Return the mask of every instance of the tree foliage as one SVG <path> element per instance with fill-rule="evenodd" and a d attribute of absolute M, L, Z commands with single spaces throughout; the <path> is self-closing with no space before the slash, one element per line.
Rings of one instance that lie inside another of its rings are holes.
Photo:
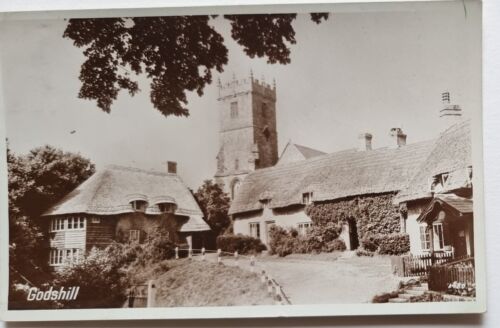
<path fill-rule="evenodd" d="M 45 249 L 47 240 L 43 233 L 40 215 L 52 205 L 90 176 L 94 171 L 94 165 L 88 160 L 77 154 L 62 151 L 49 146 L 45 146 L 34 149 L 25 155 L 17 155 L 7 149 L 8 175 L 9 221 L 9 260 L 11 284 L 26 283 L 26 278 L 34 285 L 44 280 L 44 270 L 47 264 L 47 253 Z"/>
<path fill-rule="evenodd" d="M 229 227 L 231 223 L 228 213 L 230 205 L 230 197 L 222 189 L 218 184 L 214 183 L 210 180 L 205 180 L 202 186 L 201 185 L 194 195 L 199 205 L 203 212 L 207 222 L 216 236 L 224 232 Z"/>
<path fill-rule="evenodd" d="M 117 99 L 120 90 L 128 91 L 132 97 L 139 91 L 139 86 L 133 75 L 144 74 L 151 82 L 150 98 L 153 106 L 165 116 L 189 116 L 186 91 L 195 91 L 201 96 L 206 85 L 211 83 L 213 69 L 221 73 L 228 60 L 228 50 L 224 43 L 224 37 L 211 25 L 211 19 L 217 16 L 171 16 L 169 17 L 146 17 L 70 19 L 63 36 L 72 40 L 75 46 L 83 49 L 83 53 L 86 58 L 82 65 L 79 78 L 82 83 L 78 96 L 83 99 L 95 100 L 99 108 L 106 112 L 110 112 L 113 101 Z M 230 21 L 232 37 L 250 57 L 265 57 L 269 63 L 277 63 L 286 64 L 290 62 L 290 45 L 295 44 L 295 31 L 291 23 L 296 19 L 296 14 L 263 14 L 261 15 L 225 15 L 224 18 Z M 328 18 L 328 13 L 313 13 L 310 18 L 317 23 Z"/>
<path fill-rule="evenodd" d="M 93 248 L 86 257 L 78 263 L 68 266 L 56 275 L 54 282 L 55 288 L 76 286 L 80 287 L 77 299 L 70 301 L 61 301 L 65 308 L 106 308 L 121 307 L 124 303 L 126 299 L 126 290 L 128 286 L 128 282 L 126 274 L 122 268 L 123 261 L 122 257 L 113 252 L 109 248 L 102 250 Z"/>

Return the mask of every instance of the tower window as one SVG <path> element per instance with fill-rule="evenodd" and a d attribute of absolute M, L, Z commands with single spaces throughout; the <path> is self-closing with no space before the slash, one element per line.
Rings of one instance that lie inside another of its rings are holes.
<path fill-rule="evenodd" d="M 230 107 L 230 117 L 233 119 L 238 117 L 238 103 L 236 102 L 231 102 Z"/>
<path fill-rule="evenodd" d="M 263 130 L 263 134 L 266 139 L 266 141 L 269 141 L 271 135 L 270 131 L 268 127 L 265 127 Z"/>
<path fill-rule="evenodd" d="M 239 159 L 235 159 L 234 166 L 235 170 L 238 170 L 239 168 Z"/>

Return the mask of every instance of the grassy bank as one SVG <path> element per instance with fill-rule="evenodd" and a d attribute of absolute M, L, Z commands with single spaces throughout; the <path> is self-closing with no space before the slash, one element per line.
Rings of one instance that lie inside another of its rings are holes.
<path fill-rule="evenodd" d="M 272 298 L 268 296 L 266 288 L 261 284 L 258 275 L 237 268 L 205 262 L 183 259 L 164 261 L 145 270 L 138 270 L 132 274 L 137 282 L 155 278 L 157 287 L 157 307 L 185 306 L 222 306 L 245 305 L 264 305 L 273 304 Z"/>

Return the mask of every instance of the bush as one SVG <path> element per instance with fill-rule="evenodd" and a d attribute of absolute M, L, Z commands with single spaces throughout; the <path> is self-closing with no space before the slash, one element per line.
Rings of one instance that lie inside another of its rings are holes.
<path fill-rule="evenodd" d="M 356 250 L 356 255 L 359 257 L 365 256 L 369 257 L 373 257 L 374 256 L 374 252 L 366 250 L 367 249 L 359 248 L 360 249 Z"/>
<path fill-rule="evenodd" d="M 314 252 L 318 253 L 323 252 L 344 251 L 346 249 L 346 245 L 342 240 L 338 239 L 338 229 L 333 224 L 323 233 L 318 227 L 313 227 L 309 232 L 307 236 L 300 236 L 295 228 L 289 231 L 279 226 L 273 226 L 270 231 L 270 240 L 269 245 L 271 254 L 277 254 L 282 257 L 293 253 L 301 254 Z"/>
<path fill-rule="evenodd" d="M 125 273 L 121 267 L 124 261 L 122 257 L 116 256 L 116 252 L 109 247 L 104 250 L 100 250 L 93 248 L 88 255 L 78 263 L 67 267 L 57 274 L 54 283 L 54 290 L 63 287 L 68 288 L 74 286 L 79 286 L 80 288 L 77 299 L 72 301 L 61 301 L 65 308 L 114 308 L 122 306 L 126 298 L 126 290 L 128 286 L 128 281 Z"/>
<path fill-rule="evenodd" d="M 346 250 L 346 246 L 344 241 L 340 239 L 335 239 L 326 244 L 322 251 L 330 252 L 337 251 L 344 251 Z"/>
<path fill-rule="evenodd" d="M 175 255 L 175 249 L 176 245 L 170 240 L 169 235 L 167 228 L 160 228 L 152 233 L 148 234 L 145 242 L 142 246 L 145 260 L 151 263 L 157 263 L 169 259 L 173 258 Z"/>
<path fill-rule="evenodd" d="M 378 250 L 379 254 L 396 255 L 401 255 L 410 252 L 410 242 L 408 234 L 393 234 L 389 235 L 382 236 L 379 240 L 379 248 Z"/>
<path fill-rule="evenodd" d="M 248 236 L 239 234 L 235 235 L 221 235 L 216 238 L 217 247 L 223 251 L 232 253 L 236 251 L 240 254 L 250 254 L 259 253 L 267 249 L 265 245 L 259 239 Z"/>
<path fill-rule="evenodd" d="M 393 292 L 381 294 L 374 296 L 372 300 L 372 303 L 388 303 L 389 299 L 398 297 L 399 293 L 399 291 L 393 291 Z"/>
<path fill-rule="evenodd" d="M 368 235 L 363 238 L 362 237 L 361 244 L 362 248 L 367 251 L 372 252 L 376 252 L 378 249 L 380 244 L 380 240 L 381 236 L 371 234 L 373 235 Z"/>

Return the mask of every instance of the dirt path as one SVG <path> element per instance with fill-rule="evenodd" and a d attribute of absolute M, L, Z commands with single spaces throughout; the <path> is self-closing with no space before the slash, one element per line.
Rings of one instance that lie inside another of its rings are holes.
<path fill-rule="evenodd" d="M 259 272 L 263 269 L 282 286 L 292 304 L 356 303 L 370 302 L 374 295 L 396 289 L 399 280 L 391 274 L 390 258 L 386 257 L 341 257 L 337 259 L 325 259 L 320 256 L 311 255 L 307 257 L 289 258 L 262 257 L 257 259 L 254 271 Z M 238 266 L 247 270 L 251 269 L 249 260 L 239 258 Z M 235 265 L 235 260 L 228 258 L 223 258 L 223 263 L 227 265 Z M 216 257 L 209 256 L 210 261 L 216 260 Z"/>

